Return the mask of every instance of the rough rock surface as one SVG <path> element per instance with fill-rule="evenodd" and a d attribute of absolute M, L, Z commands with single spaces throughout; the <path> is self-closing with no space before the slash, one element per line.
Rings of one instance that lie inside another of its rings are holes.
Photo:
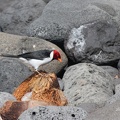
<path fill-rule="evenodd" d="M 73 107 L 67 106 L 61 107 L 50 106 L 46 107 L 38 107 L 31 109 L 28 110 L 22 113 L 18 119 L 19 120 L 49 120 L 47 119 L 54 120 L 77 120 L 75 119 L 79 120 L 82 120 L 86 118 L 87 114 L 88 113 L 84 110 L 78 107 Z"/>
<path fill-rule="evenodd" d="M 66 56 L 62 50 L 60 48 L 53 44 L 49 42 L 42 39 L 34 38 L 33 37 L 21 36 L 14 35 L 3 33 L 1 31 L 0 36 L 0 54 L 11 54 L 16 55 L 27 52 L 35 51 L 43 49 L 49 49 L 53 48 L 57 49 L 60 53 L 62 58 L 62 62 L 60 63 L 59 61 L 55 60 L 54 60 L 51 62 L 47 64 L 40 67 L 40 70 L 45 70 L 47 72 L 52 72 L 57 73 L 61 71 L 67 64 L 68 60 Z M 10 71 L 7 69 L 5 69 L 5 71 Z M 9 68 L 12 69 L 12 66 Z M 9 58 L 5 58 L 8 59 L 9 62 Z M 15 62 L 11 63 L 14 64 L 14 63 Z M 13 61 L 15 60 L 14 58 Z M 2 73 L 2 68 L 1 71 Z M 23 72 L 25 71 L 20 71 Z M 22 62 L 21 60 L 20 62 Z M 3 65 L 2 63 L 1 65 Z M 31 67 L 30 65 L 29 67 Z M 12 79 L 14 79 L 13 77 Z"/>
<path fill-rule="evenodd" d="M 16 1 L 14 0 L 0 0 L 0 12 L 1 12 L 12 4 L 13 1 Z"/>
<path fill-rule="evenodd" d="M 118 73 L 118 69 L 114 68 L 116 67 L 108 66 L 99 66 L 101 67 L 106 71 L 107 71 L 114 79 L 115 77 Z"/>
<path fill-rule="evenodd" d="M 80 0 L 53 0 L 49 2 L 43 11 L 42 15 L 37 19 L 31 23 L 30 27 L 28 27 L 27 31 L 28 35 L 41 37 L 48 40 L 52 41 L 56 40 L 57 41 L 61 41 L 67 39 L 70 29 L 74 27 L 78 27 L 83 24 L 91 22 L 97 20 L 106 20 L 115 19 L 118 23 L 120 26 L 120 13 L 119 15 L 120 9 L 120 1 L 108 0 L 110 1 L 103 0 L 97 1 L 99 0 L 84 0 L 86 1 Z"/>
<path fill-rule="evenodd" d="M 118 36 L 118 31 L 117 24 L 114 22 L 110 20 L 108 21 L 94 21 L 94 22 L 82 25 L 78 28 L 74 28 L 72 29 L 70 34 L 68 40 L 65 41 L 65 48 L 66 52 L 70 59 L 74 61 L 75 62 L 92 62 L 98 64 L 112 64 L 113 62 L 117 62 L 120 57 L 120 41 L 117 36 Z"/>
<path fill-rule="evenodd" d="M 3 11 L 0 15 L 0 25 L 2 28 L 4 32 L 6 32 L 14 34 L 24 35 L 25 30 L 28 25 L 35 19 L 40 16 L 46 4 L 43 0 L 15 0 L 12 5 Z"/>
<path fill-rule="evenodd" d="M 84 120 L 119 120 L 120 118 L 120 101 L 116 101 L 116 102 L 108 106 L 106 106 L 94 112 L 87 116 L 87 119 Z"/>
<path fill-rule="evenodd" d="M 4 58 L 2 59 L 0 59 L 0 91 L 2 91 L 12 93 L 15 88 L 25 79 L 32 73 L 27 66 L 26 66 L 22 63 L 20 61 L 9 58 L 10 59 Z"/>
<path fill-rule="evenodd" d="M 16 99 L 12 94 L 5 92 L 0 92 L 0 108 L 3 106 L 6 101 L 11 100 L 15 101 Z"/>
<path fill-rule="evenodd" d="M 65 96 L 66 96 L 68 100 L 70 105 L 74 105 L 77 106 L 81 104 L 82 103 L 95 103 L 100 106 L 103 105 L 108 98 L 113 95 L 114 86 L 113 85 L 113 80 L 109 73 L 104 70 L 100 67 L 96 65 L 88 63 L 80 63 L 69 67 L 65 73 L 63 77 L 64 85 L 64 90 Z"/>

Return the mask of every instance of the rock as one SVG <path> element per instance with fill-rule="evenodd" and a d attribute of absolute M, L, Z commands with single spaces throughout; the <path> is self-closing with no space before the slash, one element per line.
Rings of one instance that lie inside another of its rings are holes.
<path fill-rule="evenodd" d="M 87 116 L 88 117 L 84 120 L 119 120 L 120 116 L 120 101 L 116 101 L 116 102 L 108 106 L 102 107 L 104 108 L 99 109 L 96 111 Z"/>
<path fill-rule="evenodd" d="M 57 120 L 71 120 L 75 119 L 78 120 L 82 120 L 86 118 L 87 114 L 88 113 L 84 110 L 78 107 L 65 106 L 63 107 L 50 106 L 46 107 L 38 107 L 31 109 L 28 110 L 22 113 L 18 119 L 19 120 L 39 120 L 37 119 L 42 120 L 49 120 L 47 119 L 54 120 L 52 119 Z"/>
<path fill-rule="evenodd" d="M 115 86 L 115 93 L 118 94 L 119 94 L 120 88 L 120 84 L 119 84 Z"/>
<path fill-rule="evenodd" d="M 116 78 L 117 75 L 119 74 L 118 69 L 115 68 L 110 66 L 101 66 L 104 70 L 108 72 L 113 78 L 113 82 L 115 86 L 119 84 L 120 84 L 120 78 Z"/>
<path fill-rule="evenodd" d="M 65 54 L 60 48 L 53 44 L 49 42 L 42 39 L 35 38 L 31 37 L 23 36 L 12 35 L 4 33 L 0 33 L 0 54 L 9 54 L 16 55 L 27 52 L 35 51 L 45 49 L 49 49 L 53 48 L 57 49 L 60 53 L 62 58 L 62 62 L 60 63 L 59 61 L 55 60 L 47 64 L 40 67 L 39 69 L 44 71 L 45 70 L 47 72 L 53 72 L 57 74 L 58 73 L 67 65 L 68 60 Z M 12 66 L 10 68 L 12 73 Z M 9 62 L 9 58 L 5 58 L 8 59 Z M 5 69 L 6 71 L 9 69 Z M 14 63 L 15 62 L 11 63 L 14 64 Z M 15 60 L 14 58 L 13 61 Z M 25 71 L 20 71 L 23 72 Z M 20 62 L 22 62 L 21 60 Z M 31 67 L 30 65 L 29 67 Z M 13 77 L 12 79 L 14 79 Z"/>
<path fill-rule="evenodd" d="M 64 93 L 67 98 L 69 102 L 69 105 L 79 106 L 82 103 L 96 103 L 99 107 L 103 106 L 105 102 L 109 97 L 113 95 L 114 86 L 113 84 L 113 80 L 109 73 L 101 68 L 102 67 L 97 66 L 93 64 L 87 63 L 80 63 L 69 67 L 66 71 L 63 77 L 64 87 Z"/>
<path fill-rule="evenodd" d="M 101 67 L 106 71 L 114 78 L 116 78 L 114 77 L 118 74 L 118 70 L 115 68 L 111 66 L 99 66 Z"/>
<path fill-rule="evenodd" d="M 101 1 L 95 0 L 88 0 L 84 1 L 80 0 L 51 0 L 44 9 L 42 15 L 32 23 L 31 24 L 27 29 L 27 35 L 34 36 L 35 36 L 46 39 L 50 41 L 62 41 L 68 38 L 69 31 L 74 27 L 78 27 L 83 24 L 98 20 L 110 20 L 115 19 L 119 27 L 120 23 L 120 14 L 119 16 L 120 8 L 120 1 L 108 0 L 110 1 L 102 0 Z"/>
<path fill-rule="evenodd" d="M 93 22 L 86 24 L 81 25 L 79 28 L 74 28 L 72 29 L 70 34 L 68 40 L 65 41 L 65 48 L 66 52 L 70 59 L 74 61 L 75 62 L 90 62 L 101 65 L 106 64 L 110 65 L 114 62 L 118 61 L 120 55 L 119 50 L 120 49 L 119 40 L 117 37 L 118 33 L 118 28 L 116 23 L 110 20 L 108 21 L 99 21 Z"/>
<path fill-rule="evenodd" d="M 67 100 L 63 93 L 60 89 L 59 84 L 57 80 L 57 78 L 55 74 L 51 73 L 40 72 L 40 74 L 36 73 L 38 74 L 35 73 L 29 77 L 19 85 L 16 89 L 13 94 L 16 98 L 17 100 L 26 101 L 33 100 L 42 101 L 48 104 L 49 105 L 63 106 L 67 104 Z"/>
<path fill-rule="evenodd" d="M 2 91 L 12 93 L 15 88 L 25 79 L 32 73 L 29 69 L 29 68 L 19 61 L 14 59 L 8 58 L 10 59 L 4 58 L 2 59 L 0 59 L 0 84 L 1 82 L 0 87 L 0 91 Z"/>
<path fill-rule="evenodd" d="M 28 102 L 22 102 L 14 101 L 16 102 L 11 101 L 7 101 L 4 106 L 0 109 L 0 113 L 2 120 L 17 120 L 17 119 L 23 111 L 27 110 L 28 106 Z"/>
<path fill-rule="evenodd" d="M 3 29 L 4 33 L 5 32 L 14 34 L 25 35 L 25 30 L 27 26 L 29 26 L 30 23 L 40 16 L 46 4 L 43 0 L 15 0 L 12 5 L 3 11 L 0 15 L 0 25 Z"/>
<path fill-rule="evenodd" d="M 6 101 L 11 100 L 15 101 L 16 99 L 14 96 L 9 93 L 5 92 L 0 92 L 0 108 L 3 106 Z"/>
<path fill-rule="evenodd" d="M 0 12 L 1 12 L 11 5 L 14 0 L 0 0 Z"/>

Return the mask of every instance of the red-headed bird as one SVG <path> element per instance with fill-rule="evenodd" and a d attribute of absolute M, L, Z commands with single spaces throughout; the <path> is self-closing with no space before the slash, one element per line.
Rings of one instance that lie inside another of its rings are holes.
<path fill-rule="evenodd" d="M 61 62 L 62 62 L 61 56 L 59 52 L 56 50 L 38 50 L 40 51 L 35 51 L 22 54 L 17 55 L 3 54 L 0 56 L 7 57 L 18 58 L 29 64 L 33 66 L 36 71 L 38 71 L 39 66 L 43 65 L 44 64 L 48 63 L 53 60 L 55 59 Z"/>

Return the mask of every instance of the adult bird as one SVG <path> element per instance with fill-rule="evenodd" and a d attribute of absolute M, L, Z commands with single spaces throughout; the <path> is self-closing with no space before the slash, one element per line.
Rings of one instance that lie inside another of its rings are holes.
<path fill-rule="evenodd" d="M 29 64 L 33 66 L 36 72 L 37 71 L 39 74 L 38 70 L 39 66 L 43 65 L 50 62 L 51 61 L 55 59 L 59 61 L 60 62 L 62 62 L 61 56 L 59 52 L 56 50 L 39 50 L 37 51 L 29 52 L 22 54 L 17 55 L 3 54 L 0 56 L 7 57 L 18 58 Z"/>

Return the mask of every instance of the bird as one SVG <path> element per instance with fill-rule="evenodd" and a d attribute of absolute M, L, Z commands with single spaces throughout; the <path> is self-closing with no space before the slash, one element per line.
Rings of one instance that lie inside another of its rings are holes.
<path fill-rule="evenodd" d="M 53 60 L 59 60 L 57 61 L 62 62 L 61 56 L 59 52 L 58 51 L 54 49 L 55 50 L 43 49 L 45 50 L 41 50 L 30 52 L 25 53 L 17 55 L 5 54 L 1 54 L 2 57 L 5 57 L 18 58 L 21 60 L 22 60 L 27 63 L 31 65 L 35 70 L 35 71 L 39 73 L 38 70 L 39 66 L 46 64 L 52 61 Z"/>

